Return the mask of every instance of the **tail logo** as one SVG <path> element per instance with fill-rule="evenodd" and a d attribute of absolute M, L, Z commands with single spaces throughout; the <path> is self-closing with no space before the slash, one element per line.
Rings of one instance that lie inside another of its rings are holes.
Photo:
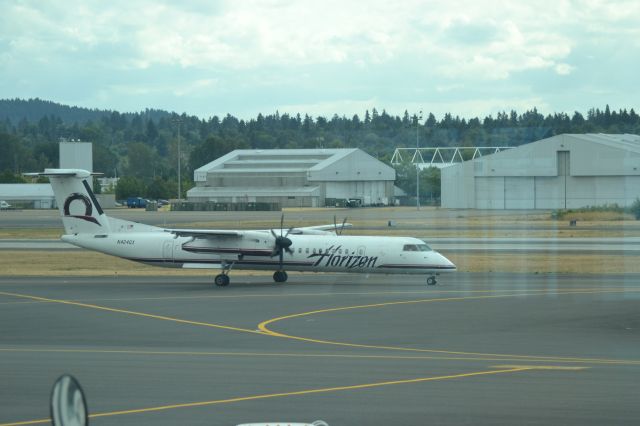
<path fill-rule="evenodd" d="M 101 226 L 97 219 L 92 216 L 93 209 L 92 204 L 88 197 L 82 194 L 78 193 L 73 193 L 65 200 L 64 207 L 64 215 L 67 217 L 71 217 L 80 219 L 97 224 L 97 225 Z M 70 211 L 70 207 L 71 203 L 76 200 L 79 200 L 83 202 L 85 207 L 85 211 L 84 215 L 71 215 Z"/>

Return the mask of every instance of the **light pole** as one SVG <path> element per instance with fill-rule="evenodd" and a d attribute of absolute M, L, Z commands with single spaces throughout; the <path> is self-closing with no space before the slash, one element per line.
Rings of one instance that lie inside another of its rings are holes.
<path fill-rule="evenodd" d="M 413 157 L 417 159 L 422 157 L 418 155 L 419 153 L 419 124 L 423 117 L 423 113 L 420 109 L 419 115 L 416 119 L 416 155 Z M 416 204 L 417 210 L 420 210 L 419 189 L 419 174 L 420 170 L 418 161 L 416 162 Z"/>
<path fill-rule="evenodd" d="M 182 121 L 183 120 L 179 117 L 173 119 L 174 123 L 176 123 L 178 127 L 178 146 L 177 150 L 178 174 L 178 201 L 181 201 L 181 140 L 180 129 Z"/>

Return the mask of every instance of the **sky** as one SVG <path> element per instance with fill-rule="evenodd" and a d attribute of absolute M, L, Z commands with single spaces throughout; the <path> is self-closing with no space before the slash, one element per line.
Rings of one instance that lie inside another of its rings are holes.
<path fill-rule="evenodd" d="M 151 107 L 207 118 L 229 114 L 246 120 L 261 114 L 283 113 L 330 117 L 360 115 L 373 108 L 396 115 L 433 112 L 438 120 L 447 112 L 470 119 L 513 109 L 521 113 L 535 107 L 543 114 L 578 111 L 584 114 L 591 108 L 640 109 L 640 0 L 439 1 L 339 0 L 314 1 L 274 0 L 186 0 L 34 1 L 0 0 L 0 98 L 38 98 L 70 105 L 134 113 Z"/>

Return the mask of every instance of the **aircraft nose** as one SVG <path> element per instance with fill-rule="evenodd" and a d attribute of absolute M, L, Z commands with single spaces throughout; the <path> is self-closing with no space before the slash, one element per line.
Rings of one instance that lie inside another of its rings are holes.
<path fill-rule="evenodd" d="M 439 260 L 440 262 L 446 269 L 455 270 L 457 269 L 456 265 L 443 255 L 440 253 L 438 253 Z"/>

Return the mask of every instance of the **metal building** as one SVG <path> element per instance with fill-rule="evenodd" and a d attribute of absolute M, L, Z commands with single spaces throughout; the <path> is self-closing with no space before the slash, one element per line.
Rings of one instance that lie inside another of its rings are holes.
<path fill-rule="evenodd" d="M 92 142 L 68 141 L 61 141 L 59 144 L 59 156 L 60 168 L 81 169 L 87 170 L 91 172 L 93 171 Z"/>
<path fill-rule="evenodd" d="M 82 142 L 79 140 L 61 140 L 59 143 L 59 160 L 60 168 L 78 169 L 82 169 L 93 172 L 92 142 Z M 89 179 L 89 184 L 93 189 L 93 179 Z"/>
<path fill-rule="evenodd" d="M 194 179 L 196 186 L 187 192 L 188 201 L 228 203 L 278 203 L 282 207 L 316 207 L 341 205 L 347 200 L 357 201 L 362 205 L 387 205 L 393 203 L 393 195 L 395 176 L 395 170 L 359 149 L 279 149 L 275 150 L 236 150 L 195 170 Z"/>
<path fill-rule="evenodd" d="M 614 204 L 629 206 L 640 194 L 640 136 L 627 134 L 562 134 L 521 146 L 516 148 L 444 168 L 441 177 L 441 206 L 448 208 L 505 209 L 561 209 Z"/>
<path fill-rule="evenodd" d="M 11 205 L 14 209 L 48 209 L 55 208 L 56 204 L 55 197 L 51 186 L 48 182 L 47 184 L 0 184 L 0 200 L 5 201 Z"/>

